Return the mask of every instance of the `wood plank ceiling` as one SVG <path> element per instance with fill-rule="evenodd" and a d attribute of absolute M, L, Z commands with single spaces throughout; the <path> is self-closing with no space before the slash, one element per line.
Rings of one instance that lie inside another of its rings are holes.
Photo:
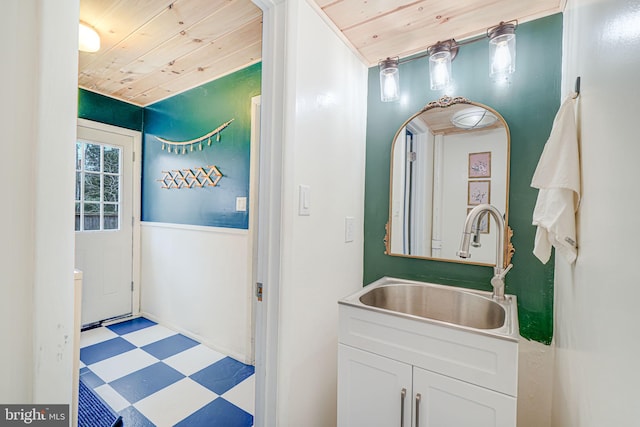
<path fill-rule="evenodd" d="M 249 0 L 80 0 L 80 18 L 99 32 L 102 44 L 100 51 L 93 53 L 80 52 L 79 81 L 80 87 L 141 106 L 145 106 L 228 74 L 260 61 L 262 45 L 262 11 Z M 567 0 L 309 0 L 359 57 L 369 66 L 376 65 L 380 59 L 390 56 L 405 57 L 423 51 L 438 41 L 454 38 L 460 40 L 480 34 L 501 21 L 518 19 L 520 23 L 562 11 Z"/>
<path fill-rule="evenodd" d="M 487 29 L 505 21 L 517 19 L 520 23 L 557 13 L 563 10 L 566 0 L 386 0 L 314 0 L 324 13 L 336 26 L 361 57 L 369 66 L 376 65 L 382 58 L 398 56 L 402 58 L 423 51 L 435 43 L 453 38 L 459 41 L 485 33 Z"/>
<path fill-rule="evenodd" d="M 79 87 L 141 106 L 145 106 L 228 74 L 260 61 L 262 45 L 262 11 L 249 0 L 80 0 L 80 19 L 97 30 L 101 38 L 101 49 L 95 53 L 80 52 L 79 65 Z"/>

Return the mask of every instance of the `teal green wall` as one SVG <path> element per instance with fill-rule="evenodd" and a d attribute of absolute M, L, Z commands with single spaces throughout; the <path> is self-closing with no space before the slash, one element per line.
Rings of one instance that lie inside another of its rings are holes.
<path fill-rule="evenodd" d="M 143 127 L 143 108 L 95 93 L 83 89 L 79 89 L 78 98 L 78 117 L 81 118 L 138 131 L 142 131 Z"/>
<path fill-rule="evenodd" d="M 146 107 L 144 113 L 142 198 L 142 220 L 147 221 L 247 229 L 249 212 L 235 212 L 236 197 L 249 197 L 251 116 L 251 98 L 261 93 L 261 62 L 224 77 Z M 214 164 L 223 175 L 216 187 L 163 190 L 157 179 L 162 178 L 162 170 L 194 169 Z M 176 141 L 190 140 L 204 135 L 231 119 L 235 119 L 221 134 L 221 141 L 205 147 L 202 151 L 196 150 L 183 155 L 161 150 L 162 145 L 155 137 Z"/>
<path fill-rule="evenodd" d="M 509 223 L 514 232 L 513 243 L 516 250 L 513 260 L 514 267 L 506 278 L 506 292 L 517 295 L 521 335 L 526 338 L 550 344 L 553 331 L 553 260 L 544 266 L 532 254 L 535 230 L 531 223 L 537 192 L 529 186 L 536 165 L 550 132 L 560 99 L 562 41 L 562 14 L 552 16 L 519 25 L 517 29 L 517 54 L 516 71 L 509 86 L 498 86 L 489 79 L 488 42 L 479 42 L 462 47 L 452 65 L 455 89 L 446 95 L 465 97 L 492 107 L 502 114 L 509 126 L 511 134 L 511 175 L 509 197 Z M 384 255 L 383 239 L 388 215 L 390 152 L 392 137 L 404 121 L 426 104 L 441 97 L 444 93 L 429 90 L 428 60 L 423 58 L 400 65 L 401 102 L 385 103 L 380 102 L 378 68 L 374 67 L 369 70 L 369 86 L 365 196 L 365 221 L 364 279 L 365 285 L 384 276 L 405 278 L 491 291 L 490 280 L 493 268 L 427 260 L 411 259 Z"/>

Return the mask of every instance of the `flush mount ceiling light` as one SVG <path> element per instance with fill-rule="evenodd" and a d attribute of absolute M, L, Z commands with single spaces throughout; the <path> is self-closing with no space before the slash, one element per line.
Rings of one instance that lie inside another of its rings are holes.
<path fill-rule="evenodd" d="M 467 130 L 484 128 L 493 125 L 497 120 L 497 116 L 484 108 L 480 107 L 470 107 L 456 112 L 451 119 L 451 123 L 458 128 Z"/>
<path fill-rule="evenodd" d="M 406 59 L 400 60 L 396 57 L 389 57 L 379 62 L 381 102 L 387 102 L 396 101 L 399 97 L 399 64 L 429 56 L 430 90 L 440 90 L 445 89 L 451 84 L 451 62 L 456 57 L 459 47 L 489 38 L 490 68 L 490 77 L 496 81 L 508 81 L 510 76 L 515 70 L 515 31 L 517 27 L 517 20 L 513 21 L 503 22 L 488 29 L 484 35 L 458 42 L 454 39 L 439 42 L 427 48 L 426 53 Z"/>
<path fill-rule="evenodd" d="M 90 26 L 85 23 L 81 22 L 79 24 L 79 50 L 85 52 L 97 52 L 100 48 L 100 37 L 96 30 Z"/>

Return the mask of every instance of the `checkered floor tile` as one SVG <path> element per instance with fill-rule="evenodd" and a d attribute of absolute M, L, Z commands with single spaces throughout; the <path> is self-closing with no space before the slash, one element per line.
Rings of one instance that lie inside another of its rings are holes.
<path fill-rule="evenodd" d="M 98 395 L 116 412 L 123 417 L 123 427 L 162 426 L 197 426 L 249 427 L 253 425 L 254 398 L 254 367 L 225 356 L 187 337 L 144 318 L 138 318 L 124 322 L 81 332 L 81 381 Z"/>

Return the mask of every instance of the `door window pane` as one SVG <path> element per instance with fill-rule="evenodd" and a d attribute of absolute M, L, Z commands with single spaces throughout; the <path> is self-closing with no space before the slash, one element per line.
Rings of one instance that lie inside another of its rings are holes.
<path fill-rule="evenodd" d="M 109 173 L 119 173 L 120 155 L 120 149 L 115 147 L 104 146 L 104 172 Z"/>
<path fill-rule="evenodd" d="M 85 173 L 84 188 L 84 201 L 100 201 L 100 174 L 92 173 Z"/>
<path fill-rule="evenodd" d="M 81 207 L 79 202 L 76 202 L 75 205 L 75 231 L 80 231 L 81 210 Z"/>
<path fill-rule="evenodd" d="M 85 159 L 84 169 L 87 171 L 92 171 L 99 172 L 100 170 L 101 163 L 100 159 L 101 155 L 101 146 L 97 144 L 93 144 L 87 143 L 85 150 Z"/>
<path fill-rule="evenodd" d="M 77 171 L 81 170 L 83 146 L 83 144 L 77 141 L 76 146 L 76 160 L 75 162 Z"/>
<path fill-rule="evenodd" d="M 75 200 L 80 202 L 81 198 L 81 184 L 82 176 L 81 172 L 76 172 L 76 177 L 75 196 Z"/>
<path fill-rule="evenodd" d="M 103 200 L 106 202 L 118 202 L 119 196 L 119 177 L 116 175 L 104 175 L 104 179 Z"/>
<path fill-rule="evenodd" d="M 87 231 L 91 231 L 100 230 L 100 203 L 93 203 L 86 202 L 84 205 L 84 221 L 83 228 Z"/>
<path fill-rule="evenodd" d="M 120 181 L 122 148 L 104 145 L 91 142 L 77 141 L 75 157 L 76 169 L 76 187 L 75 196 L 76 200 L 75 221 L 75 227 L 76 231 L 118 230 L 120 223 Z"/>
<path fill-rule="evenodd" d="M 119 224 L 118 205 L 116 204 L 105 204 L 104 207 L 103 225 L 103 229 L 108 230 L 113 230 L 119 228 Z"/>

